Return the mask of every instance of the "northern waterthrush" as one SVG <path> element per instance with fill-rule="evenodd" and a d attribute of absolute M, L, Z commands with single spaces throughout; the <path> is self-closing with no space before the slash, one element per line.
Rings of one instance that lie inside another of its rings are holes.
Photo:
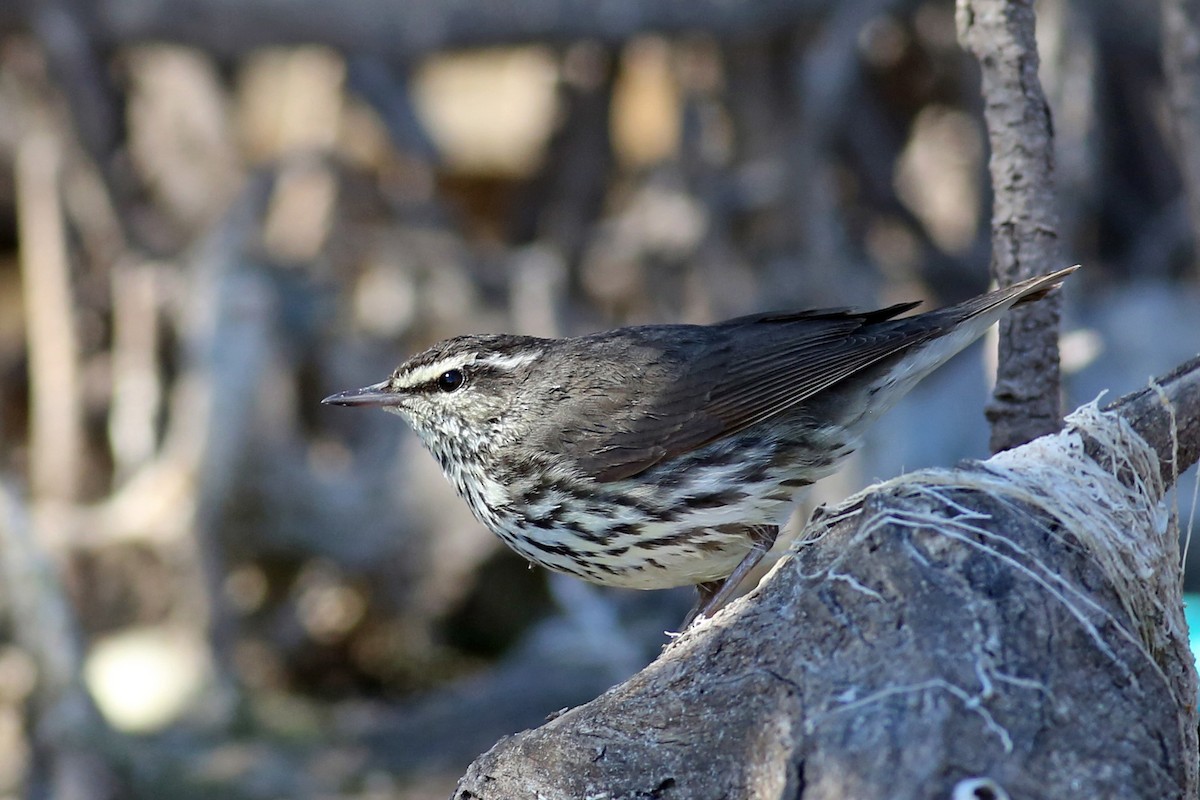
<path fill-rule="evenodd" d="M 923 378 L 984 333 L 1011 306 L 1037 299 L 1058 286 L 1075 266 L 928 313 L 896 319 L 916 302 L 865 312 L 837 309 L 758 314 L 711 325 L 645 325 L 558 340 L 511 335 L 468 335 L 445 340 L 403 362 L 386 381 L 326 397 L 326 404 L 380 406 L 407 419 L 477 518 L 525 558 L 546 567 L 604 585 L 644 589 L 697 585 L 701 597 L 694 614 L 711 615 L 771 548 L 797 494 L 858 447 L 864 429 Z"/>

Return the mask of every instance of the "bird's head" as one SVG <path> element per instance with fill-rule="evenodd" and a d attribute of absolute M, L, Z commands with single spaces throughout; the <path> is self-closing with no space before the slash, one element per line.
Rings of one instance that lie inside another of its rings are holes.
<path fill-rule="evenodd" d="M 463 336 L 445 340 L 405 361 L 385 381 L 362 388 L 341 392 L 324 399 L 322 403 L 349 406 L 375 406 L 404 417 L 429 448 L 437 454 L 448 450 L 477 452 L 519 433 L 514 427 L 529 399 L 529 383 L 551 342 L 537 338 L 497 334 Z"/>

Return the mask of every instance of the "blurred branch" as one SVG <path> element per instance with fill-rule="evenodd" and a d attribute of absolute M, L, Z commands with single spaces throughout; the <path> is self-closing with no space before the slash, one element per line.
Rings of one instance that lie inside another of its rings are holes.
<path fill-rule="evenodd" d="M 194 255 L 179 314 L 182 372 L 171 395 L 162 447 L 153 459 L 143 461 L 101 505 L 78 509 L 70 525 L 81 533 L 72 541 L 78 547 L 94 548 L 122 541 L 139 541 L 175 549 L 173 560 L 182 570 L 177 607 L 186 609 L 186 622 L 206 627 L 212 644 L 218 684 L 227 699 L 233 698 L 233 623 L 222 600 L 226 570 L 218 533 L 250 436 L 251 421 L 257 407 L 257 387 L 268 374 L 274 310 L 271 292 L 260 273 L 246 266 L 261 221 L 270 181 L 254 180 L 204 240 Z M 121 301 L 123 331 L 118 336 L 123 361 L 145 363 L 155 341 L 152 267 L 144 266 L 122 272 L 117 287 L 138 296 Z M 111 421 L 139 441 L 148 434 L 141 426 L 152 423 L 154 399 L 140 396 L 154 391 L 136 371 L 117 386 L 119 396 L 139 407 L 120 412 L 132 418 Z"/>
<path fill-rule="evenodd" d="M 124 136 L 122 112 L 119 93 L 112 84 L 105 61 L 96 45 L 93 27 L 84 16 L 82 4 L 63 0 L 35 0 L 30 3 L 30 26 L 44 48 L 55 83 L 67 96 L 67 105 L 74 120 L 76 131 L 86 151 L 104 167 Z"/>
<path fill-rule="evenodd" d="M 32 744 L 35 754 L 27 797 L 43 796 L 73 800 L 98 800 L 115 796 L 115 778 L 98 753 L 107 730 L 82 681 L 82 651 L 77 622 L 53 558 L 45 545 L 51 538 L 48 527 L 54 522 L 51 508 L 40 508 L 35 525 L 15 491 L 0 481 L 0 575 L 11 604 L 11 620 L 18 645 L 31 655 L 38 668 L 38 684 L 31 712 Z"/>
<path fill-rule="evenodd" d="M 647 4 L 638 0 L 611 0 L 600 5 L 586 0 L 557 0 L 526 9 L 479 0 L 426 0 L 398 3 L 387 0 L 347 0 L 334 4 L 313 0 L 102 0 L 95 5 L 101 38 L 116 45 L 149 40 L 166 40 L 200 47 L 218 55 L 232 57 L 262 46 L 320 42 L 348 52 L 367 53 L 395 61 L 411 60 L 436 50 L 530 42 L 552 43 L 588 39 L 616 42 L 650 32 L 706 31 L 722 35 L 744 34 L 792 26 L 834 5 L 828 0 L 745 0 L 731 3 L 720 0 L 672 0 Z"/>
<path fill-rule="evenodd" d="M 34 497 L 73 500 L 79 488 L 83 444 L 81 388 L 69 259 L 59 188 L 62 153 L 61 141 L 44 123 L 35 120 L 19 145 L 15 168 L 22 278 L 29 359 L 31 419 L 31 481 Z"/>
<path fill-rule="evenodd" d="M 159 343 L 158 322 L 160 294 L 157 270 L 149 264 L 135 264 L 126 259 L 114 263 L 111 276 L 112 288 L 113 343 L 112 347 L 113 387 L 109 418 L 109 438 L 119 481 L 125 479 L 132 471 L 150 460 L 156 448 L 158 418 L 163 394 L 157 361 Z"/>
<path fill-rule="evenodd" d="M 957 21 L 960 42 L 979 60 L 991 156 L 990 165 L 994 194 L 992 225 L 992 273 L 1002 286 L 1063 267 L 1058 239 L 1058 216 L 1053 179 L 1053 136 L 1049 108 L 1038 77 L 1039 58 L 1035 38 L 1033 0 L 957 0 Z M 991 444 L 993 452 L 1009 448 L 1061 428 L 1058 333 L 1062 296 L 1052 296 L 1044 302 L 1016 309 L 1000 322 L 1000 356 L 996 385 L 986 414 L 992 425 Z"/>
<path fill-rule="evenodd" d="M 581 625 L 571 631 L 572 623 L 560 619 L 544 623 L 525 645 L 489 672 L 460 680 L 396 711 L 370 732 L 365 742 L 371 746 L 374 763 L 399 774 L 434 767 L 458 769 L 491 744 L 515 729 L 537 726 L 545 721 L 546 712 L 584 703 L 607 690 L 615 681 L 626 678 L 633 670 L 618 662 L 622 648 L 616 642 L 604 641 L 593 650 L 608 646 L 603 652 L 592 652 Z"/>
<path fill-rule="evenodd" d="M 514 241 L 524 244 L 540 240 L 554 248 L 567 264 L 576 265 L 588 241 L 592 222 L 601 215 L 615 158 L 610 134 L 613 92 L 618 54 L 610 49 L 583 45 L 567 53 L 565 74 L 559 88 L 563 109 L 561 122 L 548 145 L 545 157 L 536 177 L 527 186 L 522 202 L 516 203 L 516 218 L 512 224 Z"/>
<path fill-rule="evenodd" d="M 1179 161 L 1190 213 L 1193 248 L 1192 265 L 1200 265 L 1200 0 L 1163 0 L 1163 59 L 1169 94 L 1176 148 L 1176 156 Z"/>
<path fill-rule="evenodd" d="M 192 583 L 193 597 L 187 605 L 207 626 L 222 688 L 231 694 L 233 686 L 233 624 L 223 601 L 223 580 L 227 571 L 221 555 L 218 526 L 235 486 L 233 482 L 250 436 L 250 422 L 256 407 L 257 387 L 266 375 L 272 317 L 269 291 L 262 283 L 263 277 L 246 268 L 250 250 L 262 219 L 271 182 L 262 177 L 251 181 L 223 219 L 202 242 L 192 262 L 191 280 L 181 312 L 184 374 L 178 380 L 171 402 L 168 430 L 164 438 L 162 459 L 192 478 L 191 515 L 187 527 L 197 556 L 189 562 L 200 569 L 199 580 Z"/>
<path fill-rule="evenodd" d="M 797 47 L 794 90 L 797 94 L 799 107 L 788 152 L 788 173 L 795 200 L 790 205 L 795 216 L 787 222 L 803 235 L 806 291 L 828 304 L 847 303 L 852 295 L 845 288 L 867 271 L 855 257 L 845 232 L 846 221 L 838 205 L 837 173 L 829 168 L 829 153 L 836 150 L 836 140 L 845 133 L 846 121 L 854 106 L 865 101 L 862 90 L 862 61 L 859 53 L 861 32 L 872 19 L 890 12 L 897 0 L 862 0 L 840 4 L 833 10 L 818 39 L 809 46 Z"/>
<path fill-rule="evenodd" d="M 374 108 L 385 125 L 395 146 L 400 150 L 427 163 L 435 163 L 439 156 L 437 149 L 421 121 L 417 112 L 409 85 L 411 76 L 406 72 L 400 72 L 380 58 L 356 53 L 347 58 L 347 85 Z"/>

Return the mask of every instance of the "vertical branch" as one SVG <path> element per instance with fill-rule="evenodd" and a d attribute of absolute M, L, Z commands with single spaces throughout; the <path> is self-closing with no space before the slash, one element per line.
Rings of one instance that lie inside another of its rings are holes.
<path fill-rule="evenodd" d="M 1177 157 L 1180 163 L 1184 186 L 1188 199 L 1192 238 L 1194 243 L 1193 263 L 1200 266 L 1200 0 L 1165 0 L 1163 7 L 1163 59 L 1169 94 Z"/>
<path fill-rule="evenodd" d="M 991 156 L 989 164 L 995 197 L 992 219 L 992 273 L 1002 286 L 1061 267 L 1053 176 L 1053 137 L 1049 108 L 1038 77 L 1033 0 L 957 0 L 957 20 L 960 43 L 979 60 Z M 1061 300 L 1055 297 L 1016 309 L 1001 322 L 999 364 L 996 386 L 986 414 L 992 426 L 991 445 L 994 451 L 1010 448 L 1060 428 L 1058 329 Z"/>
<path fill-rule="evenodd" d="M 195 550 L 187 562 L 197 570 L 188 576 L 189 610 L 208 631 L 221 701 L 236 702 L 233 657 L 236 624 L 221 598 L 225 567 L 219 536 L 221 522 L 234 489 L 239 465 L 251 437 L 256 394 L 269 369 L 272 307 L 272 294 L 262 275 L 245 265 L 253 234 L 260 227 L 272 181 L 262 178 L 251 182 L 221 221 L 200 244 L 192 261 L 188 303 L 180 310 L 181 360 L 185 367 L 170 399 L 169 424 L 164 436 L 163 457 L 182 465 L 195 482 L 190 524 Z"/>
<path fill-rule="evenodd" d="M 792 189 L 798 219 L 791 223 L 801 230 L 806 251 L 803 258 L 818 266 L 808 272 L 806 291 L 822 291 L 825 302 L 833 304 L 847 302 L 846 286 L 863 273 L 861 268 L 855 276 L 853 250 L 847 241 L 846 221 L 838 206 L 835 173 L 829 166 L 835 162 L 835 144 L 845 132 L 846 121 L 852 106 L 863 101 L 862 66 L 858 42 L 863 29 L 872 20 L 887 14 L 895 3 L 891 0 L 858 0 L 834 4 L 817 40 L 804 43 L 794 74 L 794 87 L 798 92 L 799 115 L 795 120 L 795 144 L 788 149 L 794 183 Z"/>
<path fill-rule="evenodd" d="M 0 579 L 12 605 L 10 611 L 14 637 L 19 646 L 29 653 L 38 667 L 38 683 L 29 724 L 34 758 L 27 796 L 48 796 L 88 800 L 106 800 L 116 795 L 115 777 L 98 754 L 109 732 L 85 688 L 82 675 L 83 654 L 77 621 L 51 554 L 43 544 L 48 537 L 45 520 L 32 520 L 17 493 L 5 482 L 0 480 Z"/>
<path fill-rule="evenodd" d="M 24 308 L 29 364 L 31 407 L 31 481 L 34 497 L 71 500 L 78 490 L 83 437 L 78 358 L 70 280 L 70 267 L 58 186 L 62 156 L 61 142 L 42 125 L 34 123 L 19 145 L 15 173 Z"/>
<path fill-rule="evenodd" d="M 114 264 L 112 272 L 113 331 L 112 359 L 113 363 L 113 387 L 111 409 L 108 422 L 109 439 L 119 475 L 124 479 L 152 459 L 156 445 L 156 430 L 163 392 L 157 369 L 159 289 L 155 266 L 124 259 Z"/>
<path fill-rule="evenodd" d="M 588 242 L 589 228 L 602 211 L 615 158 L 610 133 L 614 86 L 617 79 L 619 53 L 596 45 L 586 44 L 570 49 L 564 56 L 559 89 L 563 120 L 548 143 L 543 165 L 520 199 L 511 223 L 512 236 L 523 244 L 539 239 L 551 244 L 572 268 L 577 265 Z"/>

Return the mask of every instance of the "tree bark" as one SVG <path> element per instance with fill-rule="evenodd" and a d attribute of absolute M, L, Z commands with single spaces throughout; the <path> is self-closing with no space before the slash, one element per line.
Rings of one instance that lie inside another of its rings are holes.
<path fill-rule="evenodd" d="M 1039 80 L 1033 0 L 957 0 L 957 19 L 960 43 L 979 60 L 991 157 L 989 163 L 994 193 L 991 272 L 1001 286 L 1063 267 L 1058 240 L 1059 221 L 1053 182 L 1053 135 L 1049 108 Z M 991 446 L 994 453 L 1058 430 L 1062 422 L 1059 395 L 1059 356 L 1057 340 L 1062 298 L 1050 297 L 1046 301 L 1017 308 L 1000 323 L 999 364 L 993 398 L 985 413 L 992 426 Z"/>
<path fill-rule="evenodd" d="M 888 482 L 811 525 L 803 545 L 783 560 L 754 593 L 672 642 L 658 660 L 625 683 L 538 728 L 502 740 L 473 764 L 459 784 L 455 800 L 583 796 L 684 798 L 1194 797 L 1196 792 L 1196 681 L 1182 620 L 1180 569 L 1174 528 L 1157 523 L 1163 465 L 1182 471 L 1200 451 L 1200 357 L 1113 407 L 1151 447 L 1130 436 L 1124 446 L 1070 430 L 984 462 Z M 1148 490 L 1140 503 L 1117 502 L 1103 511 L 1095 492 L 1118 492 Z M 997 474 L 1024 464 L 1026 488 L 1003 494 Z M 1058 491 L 1076 515 L 1034 496 Z M 1065 455 L 1077 461 L 1056 476 L 1044 466 Z M 1116 531 L 1116 540 L 1091 539 L 1093 529 Z M 1094 484 L 1097 471 L 1110 475 L 1107 489 Z M 1113 570 L 1113 560 L 1138 566 Z"/>

